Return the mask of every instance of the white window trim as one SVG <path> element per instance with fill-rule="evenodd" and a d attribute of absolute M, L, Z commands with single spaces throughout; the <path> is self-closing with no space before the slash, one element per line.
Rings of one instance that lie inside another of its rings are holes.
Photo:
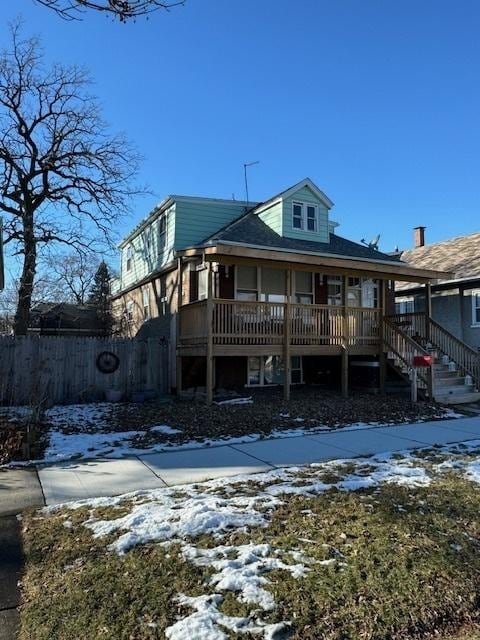
<path fill-rule="evenodd" d="M 159 252 L 163 252 L 167 244 L 167 226 L 168 222 L 167 217 L 166 213 L 159 217 L 158 232 Z M 163 232 L 162 229 L 162 225 L 164 225 Z"/>
<path fill-rule="evenodd" d="M 314 304 L 315 300 L 315 275 L 313 272 L 309 272 L 311 281 L 311 291 L 307 292 L 308 291 L 300 291 L 297 287 L 297 272 L 293 270 L 293 287 L 292 291 L 293 303 L 302 304 L 296 302 L 298 296 L 309 296 L 312 300 L 311 304 Z"/>
<path fill-rule="evenodd" d="M 126 271 L 129 272 L 132 270 L 133 262 L 133 245 L 129 244 L 126 250 Z"/>
<path fill-rule="evenodd" d="M 133 301 L 129 301 L 126 305 L 126 315 L 127 323 L 129 324 L 133 324 L 134 320 L 134 305 Z"/>
<path fill-rule="evenodd" d="M 292 201 L 291 226 L 293 231 L 301 231 L 307 234 L 318 233 L 319 220 L 318 211 L 318 206 L 312 203 L 297 201 Z M 314 222 L 314 230 L 308 230 L 308 207 L 313 208 L 315 213 Z M 294 206 L 300 206 L 301 210 L 301 214 L 300 218 L 301 222 L 301 227 L 299 228 L 294 226 L 294 219 L 298 216 L 294 216 Z"/>
<path fill-rule="evenodd" d="M 476 320 L 476 311 L 479 307 L 478 308 L 475 304 L 475 296 L 480 296 L 480 289 L 476 289 L 478 290 L 472 290 L 471 293 L 471 299 L 472 321 L 471 328 L 480 328 L 480 322 Z"/>
<path fill-rule="evenodd" d="M 145 322 L 151 318 L 150 307 L 150 291 L 147 285 L 146 287 L 142 287 L 142 298 L 143 318 Z"/>

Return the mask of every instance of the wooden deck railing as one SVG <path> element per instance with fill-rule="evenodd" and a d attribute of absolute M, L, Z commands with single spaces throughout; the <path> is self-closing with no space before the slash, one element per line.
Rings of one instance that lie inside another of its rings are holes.
<path fill-rule="evenodd" d="M 299 346 L 318 345 L 377 345 L 380 341 L 381 309 L 342 307 L 338 306 L 289 304 L 270 302 L 257 302 L 214 299 L 212 303 L 212 342 L 217 345 L 274 345 L 281 346 L 285 342 L 286 329 L 289 328 L 290 344 Z M 190 345 L 205 343 L 208 334 L 207 309 L 206 301 L 183 305 L 180 310 L 180 326 L 179 339 L 181 344 Z"/>
<path fill-rule="evenodd" d="M 179 336 L 181 341 L 185 344 L 193 345 L 204 343 L 207 337 L 207 307 L 206 300 L 203 300 L 182 306 L 179 316 Z"/>

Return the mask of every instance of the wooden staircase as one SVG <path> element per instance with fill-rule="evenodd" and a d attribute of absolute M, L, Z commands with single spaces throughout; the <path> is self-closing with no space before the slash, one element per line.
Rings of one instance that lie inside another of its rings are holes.
<path fill-rule="evenodd" d="M 417 368 L 417 386 L 419 394 L 445 404 L 460 404 L 480 401 L 480 356 L 475 350 L 465 344 L 423 313 L 410 313 L 383 318 L 383 341 L 387 351 L 387 361 L 394 370 L 405 379 L 411 381 L 414 367 L 414 359 L 418 356 L 431 356 L 432 366 Z"/>

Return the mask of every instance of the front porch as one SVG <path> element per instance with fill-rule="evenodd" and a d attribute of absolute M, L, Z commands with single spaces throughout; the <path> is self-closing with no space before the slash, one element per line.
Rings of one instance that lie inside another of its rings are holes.
<path fill-rule="evenodd" d="M 347 397 L 349 386 L 349 358 L 353 356 L 377 358 L 380 368 L 380 388 L 384 388 L 386 373 L 385 318 L 394 313 L 394 278 L 407 278 L 427 282 L 430 274 L 419 272 L 395 263 L 384 264 L 326 257 L 306 256 L 268 251 L 262 252 L 243 249 L 243 255 L 223 255 L 238 250 L 224 247 L 189 251 L 179 257 L 178 268 L 177 359 L 177 390 L 182 391 L 182 363 L 187 358 L 204 359 L 206 396 L 208 404 L 212 401 L 215 382 L 216 359 L 233 358 L 281 358 L 283 370 L 281 382 L 286 400 L 290 399 L 293 360 L 307 356 L 337 356 L 341 362 L 341 393 Z"/>

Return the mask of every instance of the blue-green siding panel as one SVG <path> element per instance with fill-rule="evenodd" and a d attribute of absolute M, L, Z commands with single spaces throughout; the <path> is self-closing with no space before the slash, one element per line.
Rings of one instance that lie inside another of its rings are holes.
<path fill-rule="evenodd" d="M 236 219 L 245 212 L 245 207 L 242 203 L 228 202 L 219 202 L 187 201 L 177 200 L 176 205 L 176 223 L 174 245 L 176 250 L 185 248 L 197 244 L 218 231 L 223 227 Z"/>
<path fill-rule="evenodd" d="M 121 251 L 121 289 L 126 288 L 145 278 L 148 274 L 161 267 L 171 261 L 173 257 L 173 249 L 175 229 L 175 205 L 174 205 L 161 215 L 167 217 L 167 222 L 165 242 L 163 249 L 160 249 L 159 218 L 155 218 L 130 241 Z M 128 247 L 132 247 L 132 265 L 130 270 L 127 270 Z"/>
<path fill-rule="evenodd" d="M 311 240 L 319 242 L 329 242 L 328 209 L 308 187 L 304 187 L 283 201 L 283 236 L 288 237 L 306 240 Z M 309 204 L 313 204 L 317 206 L 318 219 L 317 223 L 318 227 L 316 232 L 294 229 L 292 225 L 293 202 L 301 202 Z"/>
<path fill-rule="evenodd" d="M 281 200 L 267 209 L 258 214 L 259 218 L 266 224 L 274 231 L 280 235 L 282 235 L 283 229 L 283 208 Z"/>

